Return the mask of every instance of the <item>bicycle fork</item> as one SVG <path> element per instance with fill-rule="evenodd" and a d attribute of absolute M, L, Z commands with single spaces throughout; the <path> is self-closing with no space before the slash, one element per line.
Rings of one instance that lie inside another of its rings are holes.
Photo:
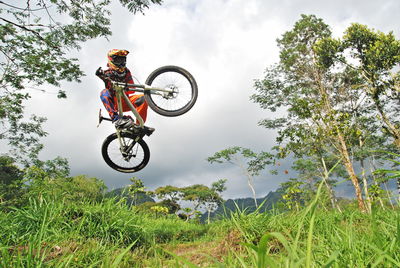
<path fill-rule="evenodd" d="M 137 135 L 133 140 L 131 144 L 127 144 L 125 139 L 122 137 L 121 132 L 118 128 L 116 132 L 120 146 L 120 151 L 124 159 L 124 160 L 128 162 L 132 157 L 136 157 L 136 153 L 133 152 L 133 148 L 138 141 L 142 138 L 140 135 Z"/>

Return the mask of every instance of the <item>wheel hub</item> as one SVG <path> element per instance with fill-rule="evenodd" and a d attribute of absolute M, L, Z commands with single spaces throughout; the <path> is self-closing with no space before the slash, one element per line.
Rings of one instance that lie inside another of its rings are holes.
<path fill-rule="evenodd" d="M 166 86 L 166 89 L 171 91 L 169 92 L 165 92 L 163 96 L 164 98 L 169 99 L 173 99 L 177 97 L 179 93 L 179 90 L 177 86 L 173 84 L 170 84 Z"/>

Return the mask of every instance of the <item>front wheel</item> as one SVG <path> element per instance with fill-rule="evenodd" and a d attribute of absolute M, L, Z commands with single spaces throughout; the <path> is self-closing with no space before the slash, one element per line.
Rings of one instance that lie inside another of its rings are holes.
<path fill-rule="evenodd" d="M 140 139 L 135 142 L 136 136 L 130 133 L 126 132 L 120 132 L 121 139 L 120 142 L 116 133 L 109 135 L 104 141 L 102 147 L 102 155 L 106 163 L 112 168 L 120 172 L 127 173 L 131 173 L 136 172 L 142 169 L 146 166 L 149 161 L 150 156 L 150 152 L 148 147 L 144 140 Z"/>
<path fill-rule="evenodd" d="M 167 91 L 147 90 L 145 92 L 145 98 L 150 108 L 159 114 L 170 117 L 182 115 L 191 109 L 197 100 L 198 92 L 197 84 L 193 76 L 189 72 L 182 68 L 177 66 L 165 66 L 157 69 L 150 74 L 146 81 L 146 85 L 156 88 L 163 89 Z"/>

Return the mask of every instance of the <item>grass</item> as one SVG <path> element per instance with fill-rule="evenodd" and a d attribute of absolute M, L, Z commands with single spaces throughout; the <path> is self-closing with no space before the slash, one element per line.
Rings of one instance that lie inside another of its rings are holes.
<path fill-rule="evenodd" d="M 399 210 L 385 210 L 375 209 L 371 215 L 363 213 L 349 207 L 343 212 L 329 211 L 318 207 L 319 191 L 314 201 L 300 212 L 290 212 L 277 215 L 256 213 L 248 215 L 241 213 L 236 213 L 232 220 L 236 227 L 240 230 L 245 240 L 246 252 L 243 256 L 250 256 L 250 261 L 246 262 L 244 257 L 237 256 L 241 267 L 365 267 L 375 267 L 379 266 L 390 267 L 400 267 L 400 215 Z"/>
<path fill-rule="evenodd" d="M 8 212 L 0 212 L 0 267 L 39 267 L 43 266 L 58 267 L 77 267 L 102 266 L 106 267 L 126 265 L 136 265 L 136 261 L 128 256 L 137 249 L 148 249 L 157 244 L 170 242 L 176 240 L 183 241 L 190 241 L 203 234 L 206 230 L 206 226 L 184 222 L 176 218 L 156 218 L 136 211 L 130 208 L 123 203 L 110 200 L 99 203 L 83 203 L 77 204 L 60 201 L 55 202 L 39 201 L 32 199 L 27 207 L 20 209 L 14 209 Z"/>
<path fill-rule="evenodd" d="M 105 200 L 101 202 L 85 202 L 75 203 L 62 200 L 54 201 L 31 199 L 27 206 L 0 212 L 0 267 L 400 267 L 400 210 L 390 210 L 374 209 L 372 214 L 365 214 L 349 207 L 341 213 L 318 207 L 318 196 L 309 206 L 298 212 L 266 213 L 238 211 L 227 218 L 213 222 L 208 225 L 191 222 L 185 222 L 173 216 L 165 217 L 156 217 L 136 210 L 114 200 Z"/>

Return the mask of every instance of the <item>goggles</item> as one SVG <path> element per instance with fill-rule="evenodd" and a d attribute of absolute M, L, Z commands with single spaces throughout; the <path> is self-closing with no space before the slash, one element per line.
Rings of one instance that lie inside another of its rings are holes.
<path fill-rule="evenodd" d="M 113 64 L 117 65 L 118 66 L 122 66 L 126 64 L 126 56 L 122 56 L 114 55 L 112 56 L 111 56 Z"/>

